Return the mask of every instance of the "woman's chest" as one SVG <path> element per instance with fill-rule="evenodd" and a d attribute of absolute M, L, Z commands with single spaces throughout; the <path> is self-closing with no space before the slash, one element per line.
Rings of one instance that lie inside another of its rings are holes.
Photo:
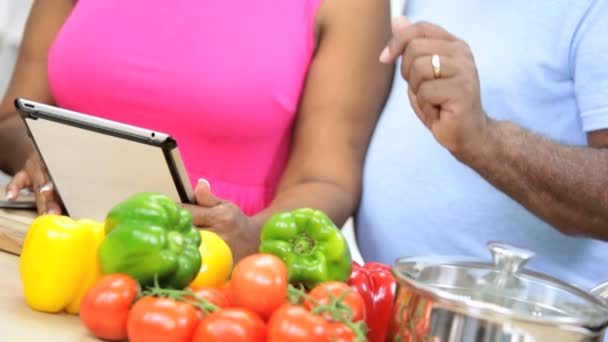
<path fill-rule="evenodd" d="M 306 72 L 312 54 L 313 24 L 304 8 L 269 0 L 257 2 L 244 1 L 228 2 L 186 0 L 170 2 L 156 1 L 81 0 L 59 34 L 52 48 L 49 61 L 49 75 L 54 95 L 60 105 L 125 122 L 125 112 L 138 113 L 138 118 L 128 118 L 132 123 L 141 124 L 181 117 L 191 120 L 203 120 L 206 126 L 215 129 L 243 127 L 249 132 L 268 127 L 285 128 L 291 123 L 295 114 Z"/>

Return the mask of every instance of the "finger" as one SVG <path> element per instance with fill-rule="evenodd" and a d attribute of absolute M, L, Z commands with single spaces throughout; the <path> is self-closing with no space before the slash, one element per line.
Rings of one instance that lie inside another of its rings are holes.
<path fill-rule="evenodd" d="M 48 177 L 46 173 L 42 169 L 32 167 L 26 170 L 31 180 L 32 190 L 36 193 L 48 193 L 53 191 L 53 186 Z"/>
<path fill-rule="evenodd" d="M 44 214 L 61 214 L 62 210 L 57 197 L 54 186 L 53 184 L 49 182 L 40 188 L 39 192 L 41 199 L 44 203 L 41 207 L 44 207 Z"/>
<path fill-rule="evenodd" d="M 38 214 L 43 215 L 47 213 L 47 206 L 46 204 L 47 200 L 44 195 L 38 191 L 35 191 L 34 193 Z"/>
<path fill-rule="evenodd" d="M 8 184 L 6 188 L 6 199 L 10 201 L 16 200 L 19 194 L 20 190 L 31 186 L 31 182 L 28 174 L 24 171 L 20 171 L 16 174 L 15 174 Z"/>
<path fill-rule="evenodd" d="M 412 92 L 411 88 L 408 87 L 408 97 L 410 101 L 412 108 L 417 116 L 420 120 L 426 127 L 430 129 L 431 122 L 430 118 L 427 118 L 427 116 L 423 110 L 421 108 L 419 104 L 419 101 L 416 95 Z"/>
<path fill-rule="evenodd" d="M 197 185 L 194 192 L 196 203 L 201 206 L 212 207 L 223 203 L 223 201 L 215 196 L 211 191 L 210 184 L 207 180 L 201 178 L 198 180 Z"/>
<path fill-rule="evenodd" d="M 425 56 L 418 57 L 410 63 L 411 67 L 407 72 L 407 77 L 406 74 L 406 70 L 402 70 L 402 76 L 406 79 L 414 94 L 417 94 L 420 86 L 424 82 L 436 79 L 433 69 L 432 60 L 432 56 L 427 55 Z M 458 72 L 460 70 L 452 57 L 438 55 L 440 64 L 440 79 L 446 79 L 455 76 Z"/>
<path fill-rule="evenodd" d="M 54 194 L 54 189 L 52 183 L 46 183 L 41 186 L 39 185 L 34 185 L 34 192 L 35 200 L 37 205 L 38 213 L 42 215 L 45 214 L 59 214 L 60 211 L 49 212 L 50 207 L 48 206 L 53 202 Z"/>
<path fill-rule="evenodd" d="M 452 57 L 458 53 L 459 48 L 456 42 L 436 39 L 428 39 L 416 38 L 409 43 L 403 54 L 401 70 L 402 74 L 405 79 L 409 79 L 409 70 L 411 69 L 413 61 L 420 57 L 427 56 L 431 56 L 435 54 L 442 56 L 448 56 Z"/>
<path fill-rule="evenodd" d="M 458 84 L 454 82 L 454 78 L 449 79 L 436 79 L 424 82 L 420 85 L 417 93 L 415 94 L 418 100 L 422 100 L 436 107 L 440 107 L 451 100 L 457 97 L 459 93 Z"/>
<path fill-rule="evenodd" d="M 188 210 L 192 213 L 193 221 L 193 225 L 197 227 L 213 227 L 215 222 L 212 208 L 204 207 L 199 205 L 185 204 L 180 204 L 183 208 Z"/>
<path fill-rule="evenodd" d="M 457 38 L 444 29 L 434 24 L 426 22 L 419 22 L 411 25 L 405 17 L 396 17 L 392 23 L 393 36 L 389 41 L 386 47 L 383 51 L 380 57 L 380 61 L 384 63 L 390 63 L 395 61 L 398 57 L 404 53 L 407 46 L 411 41 L 417 38 L 422 38 L 437 39 L 451 41 L 457 40 Z"/>
<path fill-rule="evenodd" d="M 61 206 L 58 201 L 57 201 L 55 196 L 52 197 L 54 198 L 47 198 L 46 207 L 47 208 L 46 213 L 49 214 L 54 214 L 58 215 L 62 214 L 62 210 Z"/>
<path fill-rule="evenodd" d="M 427 120 L 427 124 L 428 128 L 432 130 L 433 126 L 433 124 L 439 120 L 440 118 L 440 113 L 441 107 L 436 106 L 420 98 L 419 99 L 419 106 L 421 110 L 424 114 Z"/>
<path fill-rule="evenodd" d="M 32 186 L 38 211 L 38 213 L 42 215 L 48 213 L 48 209 L 47 202 L 49 202 L 49 198 L 54 195 L 54 191 L 52 183 L 48 182 L 47 178 L 44 172 L 40 170 L 31 170 L 35 172 L 30 173 L 32 178 Z"/>
<path fill-rule="evenodd" d="M 431 129 L 434 122 L 439 119 L 440 108 L 434 106 L 425 100 L 418 97 L 413 93 L 411 89 L 408 89 L 408 96 L 415 112 L 418 117 L 427 128 Z"/>
<path fill-rule="evenodd" d="M 403 16 L 400 16 L 393 19 L 391 25 L 392 35 L 393 35 L 382 52 L 379 59 L 383 63 L 390 63 L 394 62 L 396 58 L 400 55 L 402 50 L 399 50 L 399 44 L 396 35 L 404 30 L 411 25 L 411 24 L 407 18 Z"/>
<path fill-rule="evenodd" d="M 47 195 L 53 194 L 54 192 L 54 185 L 51 183 L 49 182 L 40 187 L 38 191 L 42 194 Z"/>

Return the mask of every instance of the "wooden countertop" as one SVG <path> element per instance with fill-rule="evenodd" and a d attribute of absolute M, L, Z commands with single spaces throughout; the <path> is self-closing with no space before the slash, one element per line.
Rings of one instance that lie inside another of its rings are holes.
<path fill-rule="evenodd" d="M 35 311 L 29 308 L 24 300 L 19 273 L 19 260 L 18 256 L 4 252 L 0 252 L 0 269 L 2 273 L 0 280 L 0 341 L 45 341 L 49 340 L 66 342 L 79 341 L 100 341 L 90 335 L 77 316 L 65 314 L 48 314 Z"/>
<path fill-rule="evenodd" d="M 43 341 L 50 340 L 66 342 L 77 341 L 100 341 L 89 334 L 76 315 L 60 314 L 48 314 L 35 311 L 28 307 L 23 296 L 19 270 L 19 255 L 27 228 L 36 215 L 34 211 L 20 210 L 0 210 L 0 250 L 0 279 L 0 341 Z"/>
<path fill-rule="evenodd" d="M 29 226 L 36 216 L 36 212 L 32 210 L 16 210 L 0 209 L 0 251 L 8 252 L 17 255 L 19 255 Z M 4 189 L 0 187 L 0 199 L 4 199 Z"/>

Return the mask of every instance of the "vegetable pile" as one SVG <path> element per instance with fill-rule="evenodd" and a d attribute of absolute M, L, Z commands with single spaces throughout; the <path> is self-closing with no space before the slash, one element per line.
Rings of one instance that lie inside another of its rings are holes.
<path fill-rule="evenodd" d="M 55 313 L 62 311 L 79 315 L 82 323 L 94 336 L 107 341 L 155 342 L 244 341 L 385 341 L 392 309 L 396 284 L 388 267 L 375 263 L 360 265 L 352 262 L 348 246 L 341 232 L 323 212 L 307 208 L 276 214 L 267 221 L 262 229 L 259 253 L 246 257 L 233 266 L 232 254 L 226 242 L 212 232 L 195 229 L 190 212 L 181 208 L 165 196 L 152 193 L 140 193 L 119 203 L 111 209 L 103 223 L 90 220 L 75 221 L 66 216 L 48 215 L 37 217 L 28 231 L 20 261 L 20 268 L 26 302 L 34 310 Z"/>

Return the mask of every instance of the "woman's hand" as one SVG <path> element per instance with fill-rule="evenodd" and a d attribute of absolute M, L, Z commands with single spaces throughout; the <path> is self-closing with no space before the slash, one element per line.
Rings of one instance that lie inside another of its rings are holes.
<path fill-rule="evenodd" d="M 226 241 L 231 248 L 235 264 L 241 259 L 248 255 L 256 253 L 259 247 L 261 227 L 257 224 L 251 218 L 244 214 L 238 206 L 233 203 L 220 199 L 213 195 L 207 182 L 200 180 L 195 190 L 195 198 L 198 205 L 184 205 L 184 207 L 192 212 L 194 225 L 201 229 L 209 230 L 217 234 Z"/>
<path fill-rule="evenodd" d="M 17 200 L 20 191 L 27 188 L 34 192 L 37 208 L 39 214 L 60 214 L 62 210 L 52 184 L 38 155 L 34 152 L 27 160 L 22 170 L 16 173 L 7 186 L 6 191 L 6 200 L 13 201 Z"/>
<path fill-rule="evenodd" d="M 419 118 L 432 132 L 437 141 L 456 156 L 469 155 L 483 144 L 490 121 L 481 107 L 479 79 L 473 55 L 468 45 L 439 26 L 424 22 L 411 24 L 402 16 L 393 21 L 393 36 L 379 58 L 381 62 L 390 63 L 402 56 L 401 74 L 408 83 L 408 94 L 412 107 Z"/>

